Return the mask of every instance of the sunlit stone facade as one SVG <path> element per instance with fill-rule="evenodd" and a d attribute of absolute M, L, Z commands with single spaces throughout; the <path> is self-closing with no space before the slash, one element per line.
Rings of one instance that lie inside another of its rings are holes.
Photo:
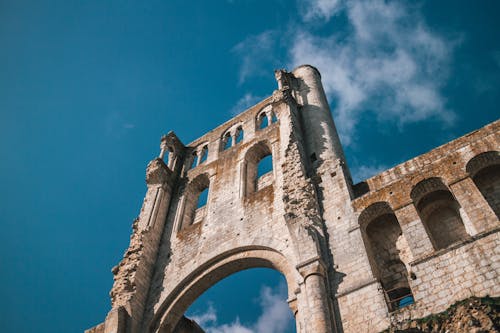
<path fill-rule="evenodd" d="M 357 184 L 353 184 L 321 82 L 320 74 L 314 67 L 306 65 L 289 72 L 282 70 L 276 71 L 278 89 L 269 97 L 186 146 L 172 131 L 162 138 L 159 157 L 149 163 L 146 174 L 147 192 L 138 218 L 134 222 L 130 245 L 121 262 L 113 270 L 115 282 L 111 291 L 112 307 L 104 322 L 86 332 L 202 332 L 201 328 L 183 316 L 190 304 L 207 289 L 228 275 L 251 267 L 271 267 L 285 275 L 288 287 L 288 302 L 296 320 L 297 332 L 378 332 L 405 318 L 419 318 L 445 309 L 456 301 L 472 296 L 500 296 L 500 242 L 499 238 L 500 188 L 499 121 L 493 123 Z M 259 161 L 272 155 L 272 170 L 262 175 L 258 173 Z M 207 191 L 208 195 L 200 205 L 200 195 Z"/>

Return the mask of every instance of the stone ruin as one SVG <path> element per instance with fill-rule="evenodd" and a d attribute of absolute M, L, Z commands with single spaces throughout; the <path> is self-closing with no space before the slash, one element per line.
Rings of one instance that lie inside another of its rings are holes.
<path fill-rule="evenodd" d="M 313 66 L 303 65 L 290 72 L 279 70 L 275 72 L 278 86 L 272 95 L 186 146 L 172 131 L 162 137 L 159 156 L 148 164 L 146 174 L 147 191 L 139 217 L 134 222 L 130 245 L 120 263 L 113 268 L 114 284 L 111 292 L 112 308 L 102 323 L 86 331 L 90 333 L 139 333 L 204 332 L 201 328 L 183 315 L 192 302 L 205 291 L 222 279 L 241 270 L 257 267 L 274 268 L 285 276 L 288 288 L 288 303 L 295 317 L 297 333 L 379 332 L 405 321 L 443 311 L 456 302 L 471 297 L 500 296 L 500 290 L 500 185 L 499 120 L 493 123 L 385 171 L 358 184 L 353 184 L 322 85 L 320 73 Z M 272 170 L 263 174 L 259 173 L 259 161 L 272 158 Z"/>

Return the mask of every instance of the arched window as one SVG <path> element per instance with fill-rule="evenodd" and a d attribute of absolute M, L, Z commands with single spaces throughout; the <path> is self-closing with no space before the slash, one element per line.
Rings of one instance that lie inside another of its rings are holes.
<path fill-rule="evenodd" d="M 225 150 L 230 148 L 231 146 L 232 148 L 232 139 L 231 134 L 232 133 L 228 132 L 223 136 L 222 143 L 222 150 Z"/>
<path fill-rule="evenodd" d="M 469 161 L 466 167 L 466 169 L 476 186 L 479 190 L 499 219 L 500 219 L 500 152 L 496 151 L 491 151 L 489 152 L 481 153 Z"/>
<path fill-rule="evenodd" d="M 272 184 L 273 180 L 273 162 L 271 149 L 268 144 L 264 142 L 260 142 L 248 150 L 245 157 L 246 169 L 246 177 L 245 181 L 246 193 L 252 193 L 257 191 Z"/>
<path fill-rule="evenodd" d="M 271 123 L 276 123 L 278 119 L 277 119 L 276 115 L 272 110 L 271 115 Z"/>
<path fill-rule="evenodd" d="M 197 223 L 202 222 L 206 216 L 210 182 L 208 176 L 205 174 L 200 174 L 186 186 L 184 197 L 184 213 L 181 228 Z"/>
<path fill-rule="evenodd" d="M 263 129 L 269 126 L 268 121 L 267 114 L 264 112 L 263 112 L 259 115 L 258 120 L 258 127 L 259 129 Z"/>
<path fill-rule="evenodd" d="M 430 178 L 422 181 L 415 186 L 411 192 L 411 196 L 418 213 L 430 237 L 431 241 L 436 249 L 446 248 L 453 243 L 467 238 L 468 236 L 459 211 L 460 206 L 446 186 L 439 178 Z"/>
<path fill-rule="evenodd" d="M 363 231 L 363 236 L 374 275 L 380 282 L 384 290 L 387 303 L 391 312 L 397 309 L 414 303 L 413 297 L 408 280 L 408 273 L 407 266 L 411 259 L 409 248 L 398 221 L 392 210 L 388 204 L 384 202 L 378 202 L 365 209 L 360 216 L 359 221 Z"/>
<path fill-rule="evenodd" d="M 259 178 L 265 176 L 267 173 L 272 172 L 273 168 L 272 161 L 272 155 L 269 155 L 265 156 L 259 161 L 257 169 L 257 178 Z"/>
<path fill-rule="evenodd" d="M 190 167 L 191 169 L 196 167 L 198 164 L 198 155 L 196 151 L 194 153 L 193 151 L 192 158 L 192 162 Z"/>
<path fill-rule="evenodd" d="M 207 187 L 199 194 L 197 204 L 197 209 L 204 207 L 207 203 L 208 197 L 208 187 Z"/>
<path fill-rule="evenodd" d="M 241 126 L 236 129 L 236 135 L 235 144 L 237 144 L 241 142 L 243 140 L 244 136 L 244 132 Z"/>
<path fill-rule="evenodd" d="M 206 146 L 204 146 L 201 151 L 200 164 L 205 162 L 207 160 L 208 152 L 208 147 Z"/>

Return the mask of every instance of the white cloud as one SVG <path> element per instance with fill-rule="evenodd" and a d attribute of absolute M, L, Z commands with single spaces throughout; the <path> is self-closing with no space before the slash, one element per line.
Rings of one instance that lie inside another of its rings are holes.
<path fill-rule="evenodd" d="M 231 110 L 231 115 L 235 116 L 245 110 L 259 102 L 265 97 L 261 96 L 256 96 L 251 93 L 246 93 L 236 104 Z"/>
<path fill-rule="evenodd" d="M 331 103 L 338 129 L 344 145 L 352 144 L 356 136 L 356 127 L 368 112 L 375 113 L 380 123 L 392 123 L 401 127 L 408 123 L 432 120 L 441 122 L 445 126 L 453 124 L 456 116 L 447 106 L 447 102 L 440 90 L 446 84 L 451 60 L 451 53 L 457 42 L 440 36 L 428 27 L 419 12 L 419 8 L 409 3 L 381 0 L 298 0 L 299 15 L 304 24 L 295 22 L 287 27 L 253 36 L 238 44 L 233 50 L 242 57 L 240 83 L 253 74 L 260 75 L 270 68 L 262 69 L 263 64 L 268 65 L 279 35 L 288 42 L 289 69 L 302 64 L 311 64 L 318 68 L 322 74 L 324 88 Z M 338 22 L 346 25 L 339 30 Z M 312 28 L 310 22 L 317 23 Z"/>
<path fill-rule="evenodd" d="M 254 328 L 255 332 L 264 333 L 274 333 L 285 332 L 290 322 L 291 316 L 291 311 L 286 301 L 286 295 L 283 291 L 284 288 L 281 288 L 281 292 L 275 294 L 271 288 L 267 287 L 262 287 L 260 299 L 261 299 L 262 314 L 257 321 Z"/>
<path fill-rule="evenodd" d="M 328 21 L 340 8 L 341 0 L 306 0 L 299 2 L 299 10 L 301 11 L 302 19 L 306 22 L 311 22 L 317 20 L 321 20 Z"/>
<path fill-rule="evenodd" d="M 261 314 L 254 324 L 246 325 L 241 324 L 238 317 L 230 323 L 218 324 L 216 311 L 212 304 L 209 304 L 207 311 L 201 314 L 190 315 L 190 317 L 195 321 L 208 333 L 284 333 L 287 329 L 293 320 L 293 316 L 286 301 L 286 287 L 281 284 L 276 292 L 264 285 L 260 292 L 259 300 L 261 307 Z"/>
<path fill-rule="evenodd" d="M 215 323 L 217 320 L 217 314 L 215 308 L 214 308 L 212 303 L 209 303 L 208 308 L 204 313 L 200 314 L 196 314 L 191 316 L 191 319 L 195 321 L 198 325 L 203 326 L 204 326 L 210 323 Z"/>
<path fill-rule="evenodd" d="M 454 45 L 453 41 L 448 41 L 429 30 L 418 13 L 398 2 L 390 2 L 382 0 L 344 1 L 341 12 L 347 16 L 350 28 L 343 34 L 333 32 L 327 36 L 318 36 L 301 27 L 290 50 L 291 68 L 304 63 L 314 64 L 321 71 L 326 92 L 330 101 L 335 101 L 334 113 L 341 137 L 346 145 L 351 144 L 356 134 L 355 128 L 365 112 L 376 112 L 378 120 L 395 122 L 399 125 L 435 118 L 446 125 L 452 124 L 455 116 L 453 112 L 447 109 L 445 99 L 440 92 L 440 88 L 445 84 L 450 60 L 450 51 Z"/>

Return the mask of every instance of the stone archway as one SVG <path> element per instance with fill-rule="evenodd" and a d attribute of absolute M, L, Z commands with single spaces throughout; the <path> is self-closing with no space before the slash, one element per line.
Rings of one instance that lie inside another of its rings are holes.
<path fill-rule="evenodd" d="M 248 248 L 239 248 L 221 255 L 200 266 L 181 282 L 165 299 L 156 314 L 148 331 L 153 333 L 161 333 L 172 332 L 176 325 L 187 309 L 200 295 L 221 280 L 230 275 L 246 269 L 262 267 L 275 269 L 284 275 L 287 283 L 288 293 L 288 302 L 297 321 L 297 303 L 295 294 L 299 287 L 301 277 L 298 272 L 281 253 L 271 249 L 262 247 L 252 247 Z"/>

